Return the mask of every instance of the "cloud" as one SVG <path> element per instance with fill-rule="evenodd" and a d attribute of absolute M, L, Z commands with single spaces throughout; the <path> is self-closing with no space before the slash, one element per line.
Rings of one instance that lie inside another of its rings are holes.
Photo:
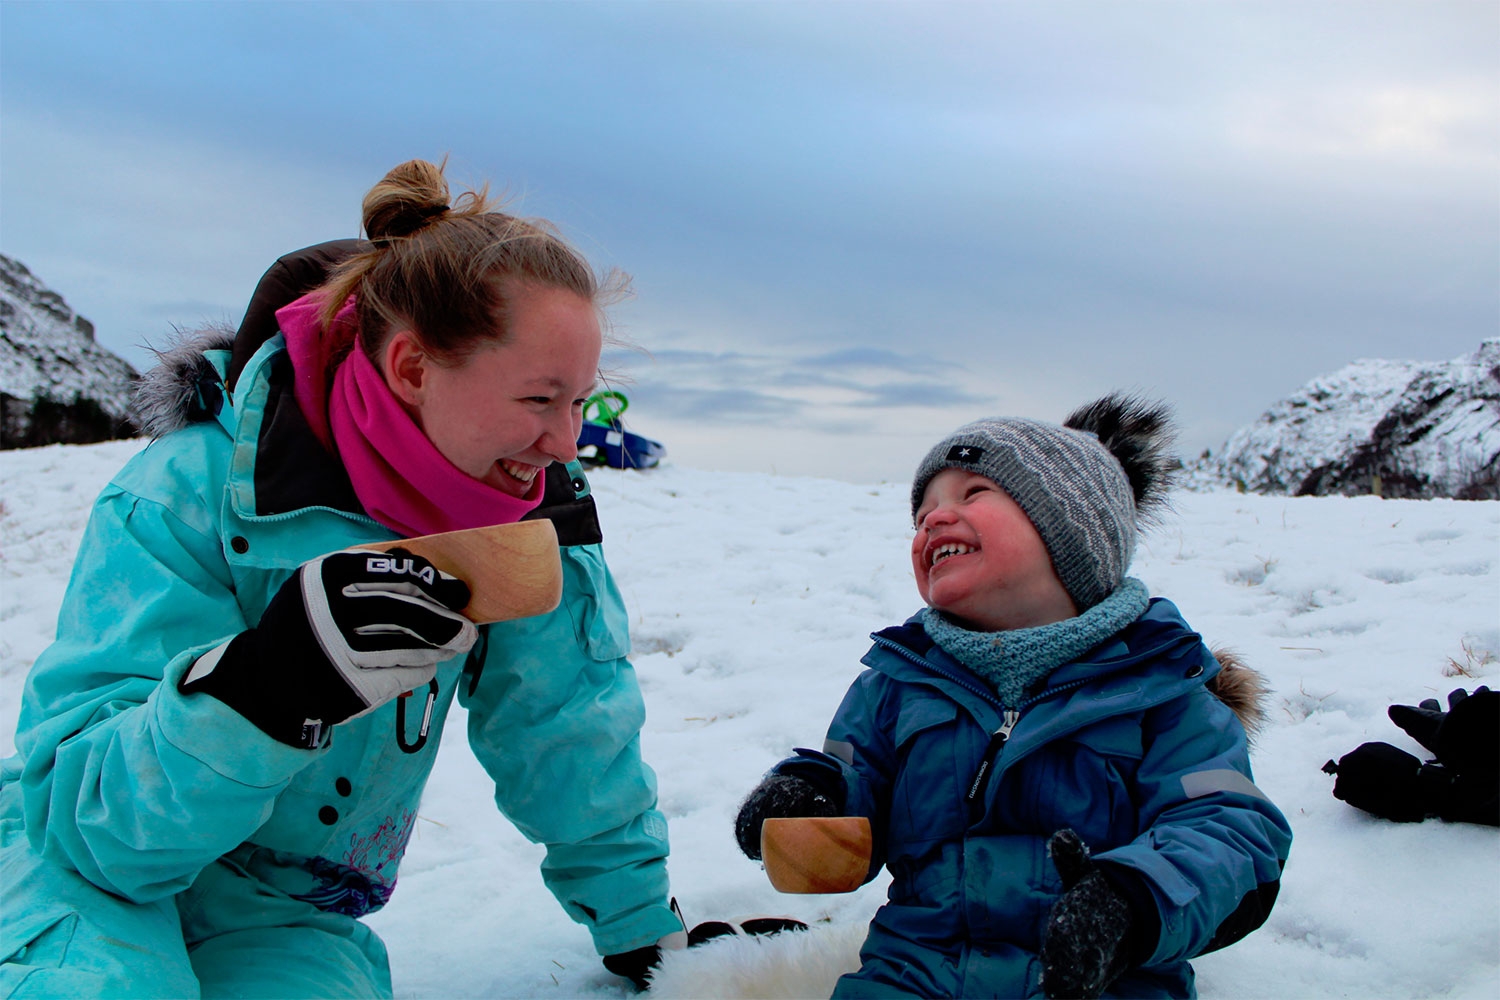
<path fill-rule="evenodd" d="M 1262 155 L 1354 159 L 1384 162 L 1419 159 L 1452 167 L 1485 169 L 1487 178 L 1500 160 L 1500 96 L 1491 80 L 1425 85 L 1374 82 L 1358 87 L 1331 87 L 1311 92 L 1255 94 L 1241 98 L 1229 117 L 1228 137 L 1239 148 Z"/>
<path fill-rule="evenodd" d="M 889 372 L 963 372 L 960 365 L 879 348 L 852 348 L 814 354 L 727 352 L 722 353 L 674 349 L 651 352 L 608 352 L 602 366 L 633 400 L 655 408 L 662 416 L 734 424 L 754 420 L 784 426 L 850 427 L 868 425 L 871 410 L 914 408 L 939 411 L 986 402 L 989 398 L 969 391 L 958 376 L 948 380 L 890 380 Z"/>

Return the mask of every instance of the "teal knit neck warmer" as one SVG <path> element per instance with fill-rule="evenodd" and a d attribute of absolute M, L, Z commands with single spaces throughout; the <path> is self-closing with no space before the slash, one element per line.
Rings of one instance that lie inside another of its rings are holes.
<path fill-rule="evenodd" d="M 1028 692 L 1056 668 L 1071 661 L 1124 629 L 1144 612 L 1149 603 L 1149 591 L 1139 579 L 1127 578 L 1111 595 L 1076 617 L 1037 627 L 989 632 L 978 632 L 965 629 L 929 606 L 921 613 L 925 631 L 939 647 L 994 688 L 1004 707 L 1017 708 Z"/>

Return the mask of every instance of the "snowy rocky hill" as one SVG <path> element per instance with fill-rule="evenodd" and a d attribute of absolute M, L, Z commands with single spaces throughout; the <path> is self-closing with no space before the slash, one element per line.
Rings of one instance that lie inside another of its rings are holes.
<path fill-rule="evenodd" d="M 1190 472 L 1192 480 L 1201 485 L 1229 484 L 1256 493 L 1299 495 L 1378 495 L 1395 498 L 1500 499 L 1500 338 L 1485 340 L 1474 354 L 1443 362 L 1359 360 L 1330 375 L 1316 378 L 1265 412 L 1257 421 L 1235 432 L 1219 452 L 1205 455 Z"/>
<path fill-rule="evenodd" d="M 134 434 L 126 413 L 132 384 L 138 373 L 126 362 L 95 342 L 93 325 L 70 308 L 60 294 L 43 285 L 21 262 L 0 254 L 0 405 L 0 447 L 11 448 L 60 443 L 90 443 Z"/>

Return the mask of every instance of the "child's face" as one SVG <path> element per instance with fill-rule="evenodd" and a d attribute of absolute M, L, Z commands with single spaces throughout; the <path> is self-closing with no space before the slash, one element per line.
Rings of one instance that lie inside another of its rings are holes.
<path fill-rule="evenodd" d="M 927 604 L 950 615 L 975 630 L 990 631 L 1038 626 L 1077 616 L 1078 610 L 1057 575 L 1041 537 L 1018 504 L 989 478 L 962 469 L 948 468 L 939 473 L 929 482 L 917 511 L 917 527 L 911 550 L 914 575 L 919 593 Z"/>

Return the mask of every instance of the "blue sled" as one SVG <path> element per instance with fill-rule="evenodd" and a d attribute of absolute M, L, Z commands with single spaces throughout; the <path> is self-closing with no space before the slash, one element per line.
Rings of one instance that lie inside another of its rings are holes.
<path fill-rule="evenodd" d="M 577 442 L 580 452 L 580 461 L 590 464 L 622 469 L 641 469 L 655 467 L 666 453 L 665 447 L 660 443 L 623 429 L 619 421 L 607 425 L 585 422 Z M 595 449 L 592 455 L 585 454 L 584 449 L 591 446 Z"/>

